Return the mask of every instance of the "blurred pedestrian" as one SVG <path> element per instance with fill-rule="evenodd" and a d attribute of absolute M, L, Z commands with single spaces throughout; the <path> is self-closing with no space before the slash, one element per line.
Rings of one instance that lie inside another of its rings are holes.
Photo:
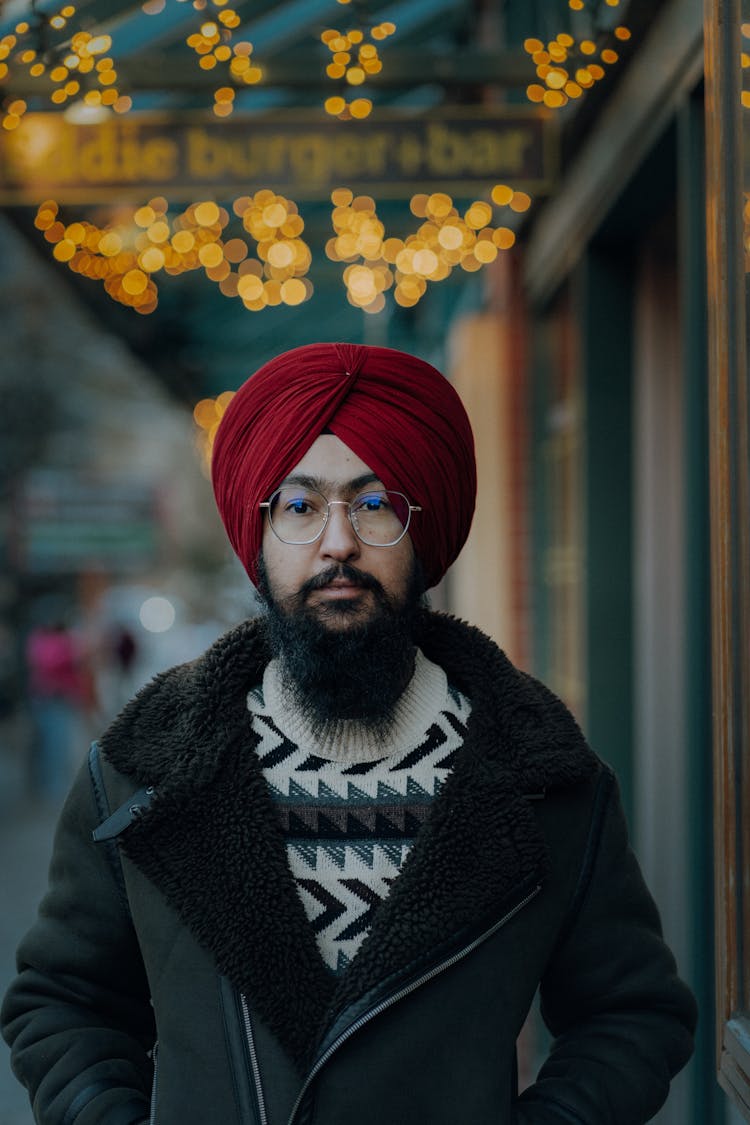
<path fill-rule="evenodd" d="M 64 795 L 70 784 L 74 759 L 74 745 L 78 735 L 78 724 L 85 699 L 85 675 L 81 651 L 75 634 L 61 619 L 32 628 L 26 643 L 29 699 L 32 723 L 31 768 L 32 787 L 35 793 L 43 798 L 58 799 Z"/>
<path fill-rule="evenodd" d="M 658 913 L 631 852 L 614 775 L 589 747 L 562 702 L 511 663 L 480 630 L 427 608 L 424 597 L 463 548 L 473 516 L 476 480 L 472 433 L 457 393 L 436 369 L 410 355 L 382 348 L 323 344 L 293 350 L 267 364 L 237 392 L 218 427 L 213 462 L 214 493 L 232 544 L 264 598 L 267 612 L 219 639 L 203 657 L 156 677 L 110 726 L 70 795 L 58 832 L 51 887 L 39 920 L 19 947 L 19 975 L 5 999 L 3 1022 L 17 1074 L 29 1089 L 40 1125 L 133 1125 L 147 1120 L 168 1125 L 490 1125 L 641 1125 L 656 1113 L 691 1051 L 696 1006 L 661 935 Z M 515 1045 L 538 986 L 554 1043 L 535 1083 L 518 1095 Z"/>
<path fill-rule="evenodd" d="M 132 695 L 135 689 L 134 675 L 139 653 L 139 646 L 133 631 L 128 625 L 117 622 L 114 626 L 108 639 L 108 663 L 112 677 L 113 713 L 117 713 Z"/>

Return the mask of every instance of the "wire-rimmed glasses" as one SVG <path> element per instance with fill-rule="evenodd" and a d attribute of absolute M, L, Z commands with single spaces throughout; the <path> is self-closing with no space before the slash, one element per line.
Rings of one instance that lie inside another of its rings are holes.
<path fill-rule="evenodd" d="M 279 488 L 268 501 L 259 504 L 260 508 L 267 510 L 271 529 L 282 542 L 294 545 L 303 545 L 313 543 L 322 536 L 330 518 L 330 510 L 333 505 L 343 505 L 356 535 L 366 545 L 382 547 L 395 546 L 407 533 L 413 513 L 422 511 L 420 506 L 412 505 L 403 493 L 391 490 L 368 490 L 358 494 L 352 501 L 329 500 L 316 489 L 293 485 Z"/>

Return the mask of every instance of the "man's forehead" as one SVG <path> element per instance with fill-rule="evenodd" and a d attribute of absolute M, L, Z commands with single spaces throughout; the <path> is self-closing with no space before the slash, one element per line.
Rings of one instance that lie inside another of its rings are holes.
<path fill-rule="evenodd" d="M 362 486 L 380 480 L 377 475 L 368 464 L 334 434 L 322 434 L 315 441 L 300 460 L 289 472 L 282 483 L 308 483 L 318 487 L 323 483 L 340 487 Z"/>

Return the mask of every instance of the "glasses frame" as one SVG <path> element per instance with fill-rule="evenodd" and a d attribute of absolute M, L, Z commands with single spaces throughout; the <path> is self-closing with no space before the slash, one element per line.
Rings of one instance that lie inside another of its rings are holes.
<path fill-rule="evenodd" d="M 411 523 L 412 513 L 423 511 L 421 506 L 411 504 L 406 495 L 398 490 L 382 489 L 362 490 L 351 501 L 337 500 L 330 500 L 319 490 L 310 488 L 306 491 L 318 493 L 325 502 L 327 507 L 324 522 L 318 533 L 310 539 L 295 541 L 283 539 L 274 526 L 271 516 L 271 506 L 276 496 L 289 486 L 284 486 L 275 491 L 269 500 L 258 504 L 259 509 L 267 509 L 269 526 L 281 543 L 292 546 L 305 546 L 316 542 L 324 535 L 330 519 L 331 507 L 335 505 L 344 506 L 347 510 L 347 515 L 353 531 L 358 540 L 367 546 L 386 548 L 397 546 L 407 533 Z M 407 519 L 402 531 L 398 538 L 388 543 L 371 543 L 364 539 L 356 527 L 352 514 L 352 506 L 361 497 L 373 493 L 389 493 L 402 498 L 407 505 Z"/>

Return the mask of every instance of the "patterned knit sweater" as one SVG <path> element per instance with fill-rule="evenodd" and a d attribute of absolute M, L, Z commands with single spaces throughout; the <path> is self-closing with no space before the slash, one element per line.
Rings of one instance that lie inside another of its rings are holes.
<path fill-rule="evenodd" d="M 248 694 L 248 705 L 259 741 L 256 750 L 282 822 L 290 867 L 325 963 L 338 974 L 351 962 L 369 929 L 376 910 L 396 878 L 463 741 L 470 708 L 469 700 L 448 684 L 444 671 L 417 650 L 414 673 L 396 708 L 394 722 L 386 737 L 377 736 L 353 721 L 333 722 L 315 737 L 305 716 L 292 704 L 282 684 L 276 660 L 267 666 L 262 683 Z"/>

